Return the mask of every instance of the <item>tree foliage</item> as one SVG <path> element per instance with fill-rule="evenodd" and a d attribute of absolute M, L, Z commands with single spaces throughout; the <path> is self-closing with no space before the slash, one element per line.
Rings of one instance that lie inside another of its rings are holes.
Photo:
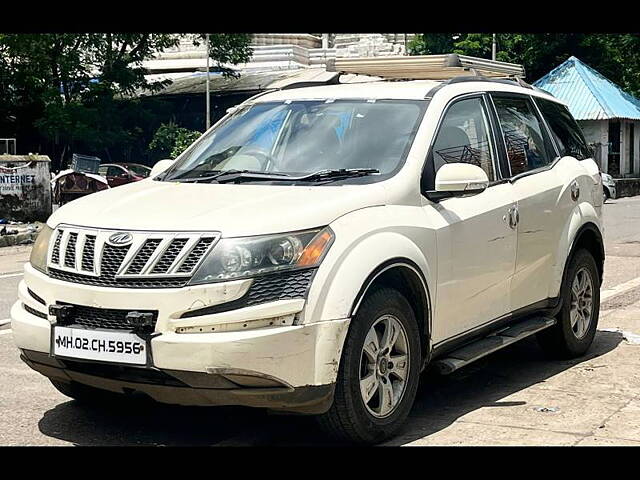
<path fill-rule="evenodd" d="M 149 145 L 149 149 L 158 152 L 166 158 L 175 159 L 190 145 L 202 135 L 201 132 L 180 127 L 172 122 L 160 124 L 161 125 L 155 133 L 153 138 Z"/>
<path fill-rule="evenodd" d="M 497 38 L 497 60 L 523 64 L 529 81 L 534 82 L 571 56 L 575 56 L 634 95 L 640 96 L 640 34 L 605 34 L 581 33 L 577 34 L 549 33 L 522 34 L 518 33 L 498 33 Z M 491 58 L 492 34 L 464 33 L 439 33 L 418 35 L 409 46 L 409 53 L 415 55 L 452 53 Z"/>
<path fill-rule="evenodd" d="M 110 149 L 117 146 L 120 151 L 141 142 L 147 124 L 158 124 L 149 110 L 142 107 L 135 94 L 144 91 L 159 90 L 169 82 L 149 82 L 141 63 L 166 49 L 176 46 L 184 35 L 139 33 L 86 33 L 78 34 L 52 33 L 48 34 L 0 34 L 0 133 L 18 129 L 10 125 L 12 119 L 18 117 L 23 123 L 25 108 L 34 116 L 27 121 L 37 127 L 42 135 L 54 145 L 54 166 L 60 168 L 74 146 L 81 145 L 89 153 L 110 158 Z M 229 65 L 248 61 L 251 57 L 250 36 L 245 34 L 211 34 L 210 56 L 223 73 L 228 75 L 233 73 Z"/>
<path fill-rule="evenodd" d="M 217 33 L 215 34 L 209 34 L 209 52 L 210 58 L 214 60 L 214 64 L 211 69 L 219 71 L 226 76 L 237 76 L 237 72 L 227 65 L 235 65 L 249 62 L 253 52 L 250 46 L 251 38 L 251 34 L 237 34 Z M 206 42 L 206 34 L 199 34 L 194 44 L 198 45 L 202 42 Z"/>

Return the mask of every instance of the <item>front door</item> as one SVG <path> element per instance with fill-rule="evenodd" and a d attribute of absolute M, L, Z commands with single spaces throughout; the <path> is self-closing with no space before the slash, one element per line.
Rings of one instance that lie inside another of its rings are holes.
<path fill-rule="evenodd" d="M 432 337 L 435 344 L 472 330 L 510 313 L 510 282 L 513 274 L 516 252 L 516 233 L 509 214 L 515 207 L 513 187 L 509 182 L 501 182 L 491 118 L 487 113 L 485 99 L 481 96 L 471 96 L 455 100 L 447 109 L 443 117 L 429 155 L 432 179 L 443 163 L 462 162 L 472 163 L 484 169 L 491 183 L 485 191 L 473 196 L 450 198 L 426 205 L 425 210 L 432 224 L 437 225 L 437 284 Z"/>

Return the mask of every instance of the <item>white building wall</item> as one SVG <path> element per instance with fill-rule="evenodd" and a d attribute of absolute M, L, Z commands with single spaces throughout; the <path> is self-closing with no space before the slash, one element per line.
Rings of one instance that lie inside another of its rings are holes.
<path fill-rule="evenodd" d="M 578 122 L 581 127 L 586 140 L 588 144 L 595 146 L 596 150 L 596 154 L 599 158 L 594 159 L 599 163 L 602 172 L 607 173 L 608 145 L 608 120 L 586 120 Z"/>
<path fill-rule="evenodd" d="M 640 174 L 640 121 L 622 120 L 621 138 L 621 146 L 622 155 L 621 162 L 621 176 L 626 177 L 632 177 L 637 178 Z M 633 125 L 634 131 L 633 140 L 631 138 L 631 132 L 630 134 L 631 125 Z M 632 153 L 631 144 L 633 142 L 633 156 Z"/>
<path fill-rule="evenodd" d="M 634 176 L 640 176 L 640 122 L 634 120 L 634 156 L 633 160 L 634 168 Z"/>
<path fill-rule="evenodd" d="M 629 122 L 626 120 L 620 120 L 620 133 L 621 137 L 620 142 L 620 177 L 624 177 L 629 175 L 629 150 L 630 152 L 629 143 Z"/>

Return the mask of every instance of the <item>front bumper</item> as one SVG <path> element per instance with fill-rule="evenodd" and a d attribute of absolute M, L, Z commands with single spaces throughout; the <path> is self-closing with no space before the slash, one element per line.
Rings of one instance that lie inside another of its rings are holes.
<path fill-rule="evenodd" d="M 217 331 L 213 333 L 177 333 L 191 326 L 222 325 L 249 319 L 256 320 L 290 316 L 304 308 L 304 300 L 292 300 L 267 303 L 225 312 L 188 318 L 179 318 L 182 312 L 208 305 L 232 300 L 248 288 L 241 282 L 175 289 L 136 289 L 106 288 L 73 284 L 52 279 L 35 270 L 28 263 L 25 267 L 25 278 L 19 285 L 19 300 L 13 306 L 11 312 L 13 334 L 16 344 L 23 352 L 23 358 L 31 367 L 47 376 L 120 392 L 140 391 L 159 401 L 189 405 L 246 405 L 307 412 L 311 410 L 325 408 L 336 378 L 342 347 L 349 323 L 348 319 L 236 331 Z M 56 301 L 96 307 L 138 310 L 153 309 L 159 311 L 155 334 L 150 341 L 152 364 L 150 368 L 128 367 L 110 369 L 111 365 L 95 362 L 79 362 L 52 357 L 50 353 L 51 329 L 54 317 L 41 318 L 26 310 L 24 306 L 43 313 Z M 44 305 L 35 300 L 28 288 L 44 301 Z M 169 376 L 172 380 L 168 382 L 160 380 Z M 141 370 L 154 374 L 145 376 Z"/>
<path fill-rule="evenodd" d="M 48 354 L 29 350 L 22 350 L 21 359 L 33 369 L 51 379 L 63 382 L 78 383 L 113 392 L 131 395 L 142 393 L 158 402 L 190 406 L 211 406 L 234 405 L 268 408 L 273 410 L 303 414 L 321 414 L 328 410 L 333 400 L 334 384 L 297 387 L 278 387 L 240 386 L 229 381 L 225 375 L 155 369 L 149 370 L 71 361 L 52 357 Z M 230 378 L 238 379 L 237 375 Z"/>
<path fill-rule="evenodd" d="M 611 199 L 615 199 L 616 197 L 616 188 L 615 184 L 603 184 L 604 188 L 605 186 L 609 192 L 609 195 Z"/>

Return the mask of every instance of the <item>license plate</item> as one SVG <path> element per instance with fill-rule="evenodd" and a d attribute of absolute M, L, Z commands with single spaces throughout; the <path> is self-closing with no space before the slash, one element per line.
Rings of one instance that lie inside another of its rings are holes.
<path fill-rule="evenodd" d="M 82 329 L 55 326 L 53 336 L 53 349 L 54 355 L 73 358 L 140 365 L 147 365 L 147 342 L 134 333 L 126 332 Z"/>

